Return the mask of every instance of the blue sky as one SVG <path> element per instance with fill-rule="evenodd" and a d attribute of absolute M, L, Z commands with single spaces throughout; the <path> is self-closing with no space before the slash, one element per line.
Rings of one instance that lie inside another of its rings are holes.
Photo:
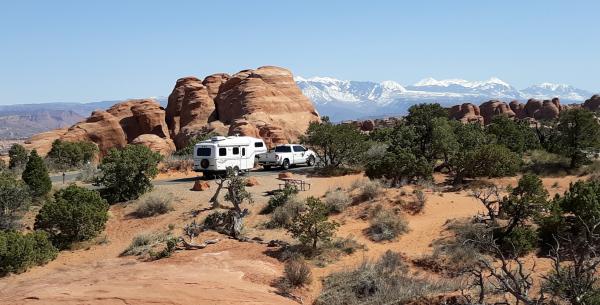
<path fill-rule="evenodd" d="M 426 77 L 481 80 L 496 76 L 520 88 L 544 81 L 565 83 L 596 92 L 600 91 L 600 27 L 597 22 L 600 1 L 283 1 L 21 1 L 0 1 L 0 104 L 64 101 L 80 102 L 169 95 L 177 78 L 189 75 L 203 76 L 218 72 L 235 72 L 264 65 L 277 65 L 289 68 L 296 74 L 308 77 L 317 75 L 356 80 L 395 80 L 406 86 Z"/>

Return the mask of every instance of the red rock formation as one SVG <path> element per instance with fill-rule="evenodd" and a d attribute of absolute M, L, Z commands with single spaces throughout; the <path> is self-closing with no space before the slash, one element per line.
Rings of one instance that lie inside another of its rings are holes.
<path fill-rule="evenodd" d="M 513 112 L 514 112 L 517 119 L 523 119 L 526 117 L 527 117 L 525 109 L 525 105 L 516 100 L 514 100 L 509 103 L 509 106 Z"/>
<path fill-rule="evenodd" d="M 142 134 L 134 139 L 130 144 L 137 144 L 146 146 L 152 150 L 159 153 L 164 156 L 168 156 L 175 152 L 175 145 L 170 138 L 163 138 L 155 134 Z"/>
<path fill-rule="evenodd" d="M 458 120 L 465 123 L 469 123 L 476 122 L 483 123 L 484 120 L 480 112 L 480 108 L 476 105 L 469 103 L 465 103 L 461 105 L 456 105 L 450 108 L 449 113 L 450 118 Z"/>
<path fill-rule="evenodd" d="M 226 130 L 229 135 L 235 134 L 262 137 L 269 146 L 286 143 L 290 140 L 296 139 L 303 134 L 311 121 L 320 119 L 311 101 L 304 96 L 294 81 L 291 73 L 286 69 L 275 67 L 262 67 L 255 70 L 243 70 L 231 76 L 224 74 L 216 74 L 206 77 L 202 83 L 196 78 L 188 77 L 178 80 L 173 91 L 169 97 L 169 103 L 167 107 L 167 121 L 171 135 L 174 139 L 177 147 L 184 147 L 190 138 L 197 134 L 212 131 L 221 131 Z"/>
<path fill-rule="evenodd" d="M 484 119 L 484 124 L 489 124 L 494 116 L 499 115 L 504 115 L 510 118 L 514 118 L 515 114 L 507 104 L 503 102 L 496 100 L 491 100 L 480 105 L 480 109 L 481 115 Z"/>
<path fill-rule="evenodd" d="M 96 111 L 85 121 L 74 125 L 67 130 L 44 135 L 44 139 L 33 137 L 29 146 L 42 146 L 41 153 L 50 149 L 51 142 L 45 139 L 61 139 L 69 141 L 92 141 L 98 145 L 103 156 L 112 147 L 123 147 L 129 143 L 145 145 L 166 156 L 175 150 L 173 146 L 184 147 L 192 136 L 213 131 L 224 134 L 248 135 L 262 138 L 269 147 L 295 140 L 305 132 L 310 122 L 321 120 L 311 101 L 304 96 L 294 81 L 291 72 L 282 68 L 268 66 L 252 70 L 243 70 L 231 76 L 224 74 L 215 74 L 208 76 L 202 81 L 195 77 L 187 77 L 179 79 L 169 97 L 166 110 L 153 100 L 131 100 L 116 104 L 105 111 Z"/>
<path fill-rule="evenodd" d="M 594 95 L 589 99 L 584 102 L 583 107 L 584 108 L 591 111 L 600 111 L 600 95 L 596 94 L 597 95 Z"/>
<path fill-rule="evenodd" d="M 540 101 L 535 99 L 529 99 L 524 107 L 525 114 L 524 117 L 533 118 L 537 120 L 548 120 L 558 118 L 559 114 L 565 107 L 561 106 L 560 102 L 558 98 L 555 98 L 551 100 Z"/>

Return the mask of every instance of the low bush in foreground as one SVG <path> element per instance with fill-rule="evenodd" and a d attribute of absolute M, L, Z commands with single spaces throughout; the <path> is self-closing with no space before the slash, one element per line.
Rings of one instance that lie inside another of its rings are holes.
<path fill-rule="evenodd" d="M 308 284 L 312 281 L 311 272 L 310 266 L 302 259 L 298 258 L 294 259 L 291 259 L 286 262 L 284 268 L 284 283 L 292 287 L 299 287 Z"/>
<path fill-rule="evenodd" d="M 173 197 L 171 194 L 157 193 L 152 193 L 147 196 L 141 199 L 133 213 L 136 217 L 140 218 L 151 217 L 157 215 L 165 214 L 174 209 L 172 205 Z"/>
<path fill-rule="evenodd" d="M 292 220 L 296 217 L 302 212 L 306 210 L 306 204 L 297 198 L 293 196 L 288 202 L 283 205 L 276 208 L 271 215 L 271 220 L 265 225 L 269 228 L 282 228 L 291 225 Z"/>
<path fill-rule="evenodd" d="M 12 273 L 20 273 L 25 271 L 32 266 L 42 265 L 56 258 L 58 251 L 50 242 L 46 233 L 38 231 L 30 233 L 24 234 L 14 231 L 0 231 L 0 277 Z"/>
<path fill-rule="evenodd" d="M 363 201 L 367 201 L 375 199 L 381 192 L 382 188 L 382 186 L 380 182 L 373 180 L 367 180 L 369 181 L 365 181 L 362 185 L 360 189 L 360 199 Z"/>
<path fill-rule="evenodd" d="M 123 256 L 137 256 L 146 259 L 154 260 L 170 256 L 175 251 L 176 239 L 164 233 L 143 233 L 135 236 L 130 244 L 121 254 Z"/>
<path fill-rule="evenodd" d="M 512 230 L 509 234 L 504 236 L 499 242 L 499 246 L 503 253 L 507 255 L 511 255 L 519 257 L 523 256 L 533 251 L 537 247 L 538 241 L 538 236 L 537 232 L 533 229 L 527 226 L 520 226 Z"/>
<path fill-rule="evenodd" d="M 46 231 L 49 235 L 54 245 L 59 248 L 64 249 L 73 243 L 88 240 L 98 235 L 104 228 L 105 224 L 108 219 L 108 205 L 106 201 L 102 199 L 97 191 L 84 188 L 73 185 L 71 185 L 66 188 L 60 190 L 54 194 L 54 199 L 46 203 L 39 212 L 35 221 L 35 229 Z"/>
<path fill-rule="evenodd" d="M 292 197 L 298 193 L 298 190 L 294 187 L 288 185 L 282 190 L 273 195 L 269 200 L 267 205 L 260 211 L 260 214 L 269 214 L 273 212 L 277 208 L 287 203 Z"/>
<path fill-rule="evenodd" d="M 409 230 L 407 222 L 400 216 L 386 210 L 379 210 L 373 217 L 370 222 L 370 226 L 367 230 L 367 233 L 371 240 L 376 241 L 392 240 L 401 235 L 405 233 Z"/>
<path fill-rule="evenodd" d="M 449 286 L 439 282 L 434 282 L 418 278 L 414 278 L 407 276 L 408 269 L 399 254 L 388 251 L 377 261 L 365 261 L 355 269 L 331 274 L 323 280 L 323 289 L 315 304 L 320 305 L 396 304 L 404 304 L 417 299 L 450 290 Z"/>

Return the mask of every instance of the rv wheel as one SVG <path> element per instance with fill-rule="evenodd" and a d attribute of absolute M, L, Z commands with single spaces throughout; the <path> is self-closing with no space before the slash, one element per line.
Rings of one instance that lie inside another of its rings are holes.
<path fill-rule="evenodd" d="M 239 167 L 235 166 L 233 169 L 233 174 L 234 176 L 238 176 L 240 173 Z"/>

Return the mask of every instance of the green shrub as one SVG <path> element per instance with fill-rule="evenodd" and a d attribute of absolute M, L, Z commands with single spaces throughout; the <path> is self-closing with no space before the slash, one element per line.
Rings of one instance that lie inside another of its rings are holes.
<path fill-rule="evenodd" d="M 54 245 L 61 249 L 67 247 L 73 243 L 87 240 L 96 236 L 103 230 L 108 217 L 108 205 L 98 192 L 73 185 L 71 185 L 66 188 L 60 190 L 54 194 L 54 200 L 46 203 L 39 212 L 35 221 L 35 228 L 46 231 L 49 235 Z"/>
<path fill-rule="evenodd" d="M 389 211 L 383 210 L 379 210 L 374 216 L 371 220 L 369 228 L 367 229 L 367 233 L 371 240 L 375 241 L 392 240 L 401 235 L 409 231 L 408 226 L 406 221 L 400 216 L 393 213 Z"/>
<path fill-rule="evenodd" d="M 28 159 L 28 153 L 27 151 L 22 145 L 18 144 L 13 144 L 9 150 L 8 155 L 9 153 L 9 169 L 20 169 L 24 168 L 27 163 Z"/>
<path fill-rule="evenodd" d="M 10 173 L 0 172 L 0 230 L 7 229 L 16 229 L 18 225 L 18 218 L 20 213 L 26 211 L 29 205 L 31 198 L 28 187 L 26 184 L 21 181 L 15 179 Z"/>
<path fill-rule="evenodd" d="M 63 171 L 80 167 L 84 164 L 91 162 L 98 152 L 98 147 L 92 142 L 86 141 L 70 142 L 57 139 L 52 144 L 52 146 L 46 157 L 48 161 L 56 167 L 56 170 Z"/>
<path fill-rule="evenodd" d="M 283 190 L 278 192 L 269 199 L 268 204 L 259 213 L 263 215 L 272 213 L 277 207 L 283 206 L 289 200 L 299 192 L 294 186 L 287 185 Z"/>
<path fill-rule="evenodd" d="M 339 189 L 328 190 L 325 195 L 324 202 L 330 211 L 330 212 L 337 213 L 343 212 L 352 202 L 352 200 L 348 194 L 348 193 L 343 190 L 338 188 Z"/>
<path fill-rule="evenodd" d="M 285 227 L 291 235 L 296 238 L 305 246 L 310 246 L 313 252 L 317 251 L 318 242 L 329 242 L 334 235 L 339 225 L 336 222 L 328 221 L 328 209 L 322 201 L 313 197 L 308 197 L 306 201 L 306 210 L 300 213 L 293 218 L 290 224 Z"/>
<path fill-rule="evenodd" d="M 12 273 L 20 273 L 25 271 L 30 267 L 38 265 L 42 265 L 56 258 L 58 251 L 51 244 L 45 232 L 35 232 L 24 234 L 14 231 L 0 231 L 0 277 Z"/>
<path fill-rule="evenodd" d="M 36 150 L 32 150 L 24 170 L 22 174 L 22 180 L 28 185 L 33 196 L 38 197 L 44 196 L 49 193 L 52 187 L 52 183 L 50 178 L 46 167 L 42 158 L 37 154 Z"/>
<path fill-rule="evenodd" d="M 138 218 L 150 217 L 167 213 L 170 211 L 174 210 L 172 205 L 173 197 L 171 194 L 159 193 L 152 193 L 142 198 L 141 199 L 133 213 Z"/>
<path fill-rule="evenodd" d="M 100 171 L 100 175 L 95 181 L 95 185 L 104 187 L 101 191 L 103 196 L 111 203 L 133 200 L 152 189 L 152 185 L 151 180 L 158 174 L 158 170 L 157 166 L 162 158 L 158 153 L 151 151 L 148 147 L 141 145 L 129 145 L 120 150 L 112 149 L 109 151 L 108 155 L 104 157 L 99 167 Z"/>
<path fill-rule="evenodd" d="M 542 175 L 546 176 L 551 175 L 566 175 L 569 171 L 569 159 L 565 157 L 558 154 L 551 153 L 544 150 L 534 150 L 529 152 L 525 156 L 523 166 L 523 171 L 527 172 L 531 172 L 538 175 Z"/>
<path fill-rule="evenodd" d="M 282 228 L 291 225 L 293 219 L 306 210 L 306 204 L 294 196 L 287 201 L 284 205 L 276 208 L 271 215 L 270 221 L 266 224 L 267 228 Z"/>
<path fill-rule="evenodd" d="M 520 257 L 525 255 L 529 253 L 535 249 L 538 243 L 538 236 L 536 231 L 530 227 L 526 226 L 519 226 L 514 229 L 507 235 L 502 235 L 502 239 L 499 240 L 499 245 L 500 249 L 503 253 L 507 255 Z"/>
<path fill-rule="evenodd" d="M 284 269 L 284 277 L 286 283 L 293 287 L 299 287 L 308 284 L 312 281 L 311 274 L 311 270 L 308 264 L 304 260 L 300 259 L 291 259 L 285 262 Z"/>
<path fill-rule="evenodd" d="M 143 233 L 135 236 L 130 244 L 121 254 L 121 256 L 137 256 L 144 259 L 155 260 L 168 257 L 175 251 L 176 247 L 177 239 L 164 233 Z"/>

